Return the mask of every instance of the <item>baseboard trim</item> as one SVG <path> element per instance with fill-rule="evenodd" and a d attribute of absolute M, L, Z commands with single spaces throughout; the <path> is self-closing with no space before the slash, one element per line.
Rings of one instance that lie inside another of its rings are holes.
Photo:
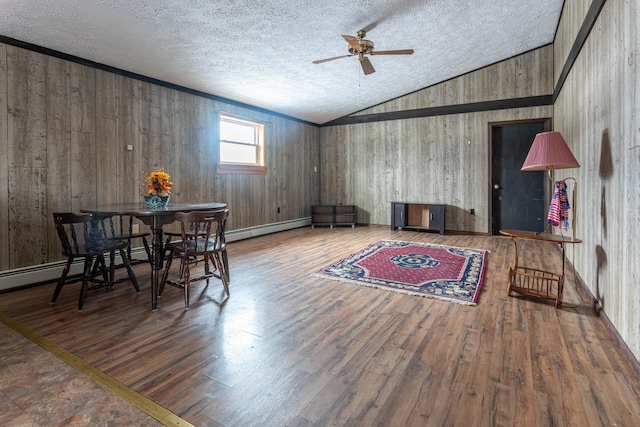
<path fill-rule="evenodd" d="M 228 231 L 226 234 L 226 238 L 227 242 L 231 242 L 274 233 L 293 229 L 311 225 L 311 218 L 309 217 L 292 220 L 279 222 L 241 229 Z"/>
<path fill-rule="evenodd" d="M 640 379 L 640 363 L 619 333 L 618 331 L 607 315 L 600 303 L 595 297 L 582 278 L 575 270 L 572 264 L 568 262 L 570 269 L 575 275 L 576 280 L 580 288 L 588 298 L 589 302 L 595 313 L 600 319 L 610 335 L 615 341 L 617 346 L 625 358 L 628 362 L 636 377 L 636 378 Z"/>
<path fill-rule="evenodd" d="M 65 265 L 65 261 L 57 261 L 55 262 L 2 271 L 0 273 L 0 293 L 21 288 L 33 286 L 39 284 L 53 281 L 60 277 L 61 272 Z M 231 242 L 307 226 L 311 224 L 311 217 L 297 219 L 268 224 L 236 230 L 231 230 L 226 233 L 226 238 L 227 242 Z M 78 275 L 82 274 L 83 264 L 83 260 L 78 260 L 72 264 L 69 275 Z M 132 258 L 142 260 L 146 258 L 146 253 L 142 247 L 132 249 Z M 116 263 L 121 264 L 122 261 L 119 255 L 116 258 Z"/>

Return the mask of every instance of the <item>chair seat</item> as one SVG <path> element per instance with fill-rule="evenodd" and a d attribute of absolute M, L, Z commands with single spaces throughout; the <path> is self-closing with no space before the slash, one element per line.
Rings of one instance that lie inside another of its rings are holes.
<path fill-rule="evenodd" d="M 150 233 L 146 232 L 148 233 L 135 233 L 116 235 L 108 238 L 111 240 L 125 240 L 137 238 L 145 238 L 150 236 Z"/>
<path fill-rule="evenodd" d="M 189 239 L 183 242 L 174 242 L 166 245 L 167 250 L 173 251 L 175 256 L 181 257 L 201 255 L 207 253 L 211 253 L 223 250 L 227 246 L 221 244 L 210 237 L 207 242 L 202 239 L 192 240 L 194 239 Z"/>
<path fill-rule="evenodd" d="M 86 255 L 94 255 L 100 253 L 105 253 L 109 252 L 113 250 L 125 249 L 128 245 L 126 241 L 107 239 L 109 240 L 103 240 L 101 241 L 88 243 L 86 247 L 87 250 Z"/>

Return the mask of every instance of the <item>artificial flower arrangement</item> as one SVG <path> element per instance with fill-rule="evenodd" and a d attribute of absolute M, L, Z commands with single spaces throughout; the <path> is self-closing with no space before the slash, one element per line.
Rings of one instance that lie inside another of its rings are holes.
<path fill-rule="evenodd" d="M 171 195 L 171 188 L 173 184 L 170 180 L 169 182 L 170 175 L 161 168 L 159 170 L 151 172 L 147 178 L 147 190 L 148 195 L 155 196 L 165 197 Z"/>
<path fill-rule="evenodd" d="M 146 203 L 150 206 L 165 206 L 171 193 L 171 189 L 173 184 L 170 180 L 170 175 L 165 172 L 163 168 L 160 168 L 152 172 L 147 176 L 143 170 L 141 174 L 143 191 Z"/>

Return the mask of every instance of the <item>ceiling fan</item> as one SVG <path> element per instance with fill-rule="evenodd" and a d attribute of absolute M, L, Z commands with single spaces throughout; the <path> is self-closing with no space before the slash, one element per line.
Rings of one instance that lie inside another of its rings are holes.
<path fill-rule="evenodd" d="M 365 39 L 366 33 L 364 30 L 359 30 L 356 34 L 356 36 L 345 35 L 341 36 L 349 43 L 349 55 L 345 55 L 313 61 L 314 64 L 318 64 L 338 59 L 357 55 L 364 73 L 366 75 L 376 72 L 369 59 L 364 55 L 406 55 L 411 54 L 415 51 L 412 49 L 396 50 L 374 51 L 374 42 Z"/>

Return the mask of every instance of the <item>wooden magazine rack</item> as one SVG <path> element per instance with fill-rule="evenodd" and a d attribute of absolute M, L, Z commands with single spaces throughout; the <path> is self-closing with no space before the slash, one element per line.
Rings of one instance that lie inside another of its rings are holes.
<path fill-rule="evenodd" d="M 557 309 L 561 306 L 563 293 L 566 259 L 565 248 L 565 244 L 570 244 L 581 243 L 581 240 L 570 237 L 566 237 L 549 233 L 541 233 L 523 230 L 500 230 L 500 233 L 511 237 L 514 245 L 514 262 L 508 271 L 508 296 L 514 291 L 524 295 L 553 300 Z M 556 243 L 561 246 L 562 256 L 562 268 L 561 273 L 557 273 L 527 266 L 521 265 L 518 255 L 518 246 L 517 239 L 523 239 L 536 240 Z"/>

